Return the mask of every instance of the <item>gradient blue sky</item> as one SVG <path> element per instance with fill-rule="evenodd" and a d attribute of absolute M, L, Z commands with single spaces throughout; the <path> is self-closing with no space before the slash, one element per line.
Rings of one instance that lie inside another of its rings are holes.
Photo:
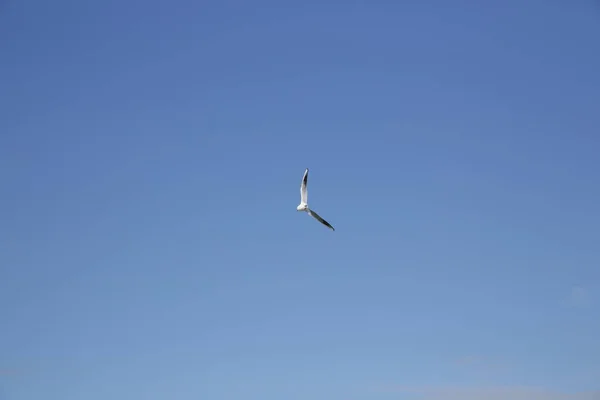
<path fill-rule="evenodd" d="M 299 400 L 401 400 L 431 397 L 443 390 L 497 390 L 496 394 L 527 387 L 540 387 L 550 393 L 600 390 L 600 7 L 590 1 L 553 0 L 356 2 L 259 0 L 255 1 L 10 0 L 0 2 L 0 398 L 4 400 L 194 399 Z M 337 228 L 333 233 L 296 209 L 302 172 L 309 166 L 309 204 Z"/>

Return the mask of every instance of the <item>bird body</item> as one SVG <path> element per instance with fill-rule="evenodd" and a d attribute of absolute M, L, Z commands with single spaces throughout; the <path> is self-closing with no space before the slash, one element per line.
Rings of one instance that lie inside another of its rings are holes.
<path fill-rule="evenodd" d="M 335 231 L 332 225 L 331 225 L 314 211 L 309 208 L 308 203 L 307 184 L 309 168 L 306 168 L 302 179 L 300 191 L 301 199 L 300 203 L 297 207 L 297 211 L 307 212 L 310 216 L 314 218 L 322 224 L 331 229 Z"/>

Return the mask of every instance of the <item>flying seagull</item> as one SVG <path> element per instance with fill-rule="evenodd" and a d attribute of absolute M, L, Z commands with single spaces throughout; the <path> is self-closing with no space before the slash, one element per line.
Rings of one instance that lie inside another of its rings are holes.
<path fill-rule="evenodd" d="M 321 223 L 334 231 L 336 230 L 326 221 L 322 218 L 313 210 L 308 207 L 307 200 L 307 186 L 308 174 L 309 170 L 307 167 L 303 176 L 300 190 L 301 196 L 301 202 L 297 207 L 297 211 L 305 211 L 309 215 L 317 220 Z"/>

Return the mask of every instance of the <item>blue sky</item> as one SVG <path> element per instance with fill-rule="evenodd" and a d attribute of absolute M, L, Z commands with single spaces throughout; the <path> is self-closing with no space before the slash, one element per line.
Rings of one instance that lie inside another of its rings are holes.
<path fill-rule="evenodd" d="M 502 400 L 540 390 L 538 399 L 593 399 L 600 380 L 600 223 L 598 174 L 600 170 L 600 6 L 590 1 L 508 0 L 494 3 L 434 0 L 401 2 L 159 1 L 0 1 L 0 354 L 0 400 L 193 399 L 257 399 L 400 400 L 450 398 L 466 391 Z M 302 172 L 309 166 L 309 205 L 336 227 L 333 233 L 296 209 Z"/>

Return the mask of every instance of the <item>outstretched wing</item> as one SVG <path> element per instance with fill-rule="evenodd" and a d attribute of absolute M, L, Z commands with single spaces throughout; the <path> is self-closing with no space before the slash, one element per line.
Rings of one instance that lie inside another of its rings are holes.
<path fill-rule="evenodd" d="M 317 214 L 315 211 L 308 209 L 308 214 L 317 220 L 324 225 L 335 231 L 335 230 L 332 225 L 331 225 Z"/>
<path fill-rule="evenodd" d="M 302 180 L 300 192 L 301 192 L 301 203 L 307 204 L 307 185 L 308 173 L 309 169 L 307 168 L 306 167 Z"/>

